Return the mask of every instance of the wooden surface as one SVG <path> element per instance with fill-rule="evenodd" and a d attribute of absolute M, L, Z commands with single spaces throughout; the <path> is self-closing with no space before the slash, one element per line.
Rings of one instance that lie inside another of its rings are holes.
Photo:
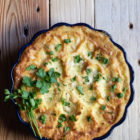
<path fill-rule="evenodd" d="M 132 65 L 135 71 L 135 80 L 134 84 L 135 90 L 135 97 L 134 101 L 130 107 L 129 106 L 127 117 L 124 123 L 118 127 L 116 127 L 110 136 L 105 140 L 140 140 L 140 65 L 138 61 L 140 61 L 140 0 L 74 0 L 0 0 L 0 10 L 1 8 L 0 17 L 0 76 L 0 92 L 1 96 L 0 101 L 0 140 L 34 140 L 34 137 L 31 135 L 29 130 L 18 121 L 16 114 L 13 104 L 11 102 L 7 103 L 3 103 L 3 89 L 10 86 L 10 77 L 9 73 L 12 65 L 15 61 L 19 48 L 30 40 L 33 34 L 41 29 L 44 29 L 58 22 L 66 22 L 71 23 L 84 22 L 89 24 L 98 29 L 103 29 L 110 33 L 115 41 L 124 47 L 127 53 L 127 57 L 129 61 Z"/>

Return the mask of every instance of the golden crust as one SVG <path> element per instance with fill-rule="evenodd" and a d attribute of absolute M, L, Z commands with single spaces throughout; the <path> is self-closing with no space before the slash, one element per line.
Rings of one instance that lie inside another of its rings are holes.
<path fill-rule="evenodd" d="M 112 43 L 107 35 L 98 31 L 94 31 L 86 27 L 82 26 L 66 27 L 68 26 L 60 26 L 38 36 L 36 40 L 28 47 L 24 51 L 21 57 L 19 64 L 15 67 L 14 71 L 15 89 L 19 87 L 21 81 L 23 76 L 28 76 L 33 78 L 36 71 L 27 71 L 26 69 L 29 65 L 34 64 L 39 68 L 43 67 L 46 71 L 53 67 L 62 74 L 59 79 L 61 92 L 53 85 L 50 90 L 49 94 L 42 95 L 38 92 L 38 98 L 42 98 L 43 101 L 37 110 L 35 111 L 36 119 L 42 114 L 46 114 L 47 118 L 46 124 L 42 124 L 37 120 L 38 125 L 42 136 L 53 140 L 57 140 L 65 137 L 66 140 L 90 140 L 96 137 L 100 137 L 109 131 L 111 127 L 119 121 L 123 116 L 126 105 L 127 104 L 131 94 L 130 89 L 130 74 L 129 69 L 125 61 L 124 57 L 123 52 Z M 76 122 L 72 122 L 68 120 L 63 124 L 70 127 L 70 132 L 69 130 L 66 134 L 63 127 L 57 128 L 58 123 L 58 119 L 60 114 L 64 114 L 69 117 L 71 114 L 75 114 L 77 120 Z M 44 62 L 48 62 L 51 60 L 50 56 L 45 53 L 51 51 L 55 52 L 54 53 L 53 57 L 58 57 L 59 61 L 50 63 L 46 66 L 44 66 Z M 109 64 L 103 64 L 99 61 L 95 59 L 99 53 L 104 57 L 109 59 Z M 93 74 L 89 74 L 90 81 L 87 84 L 82 77 L 86 75 L 86 71 L 87 67 L 91 69 Z M 105 78 L 105 81 L 102 77 L 101 80 L 97 82 L 92 80 L 98 70 Z M 61 100 L 62 97 L 66 99 L 70 103 L 70 107 L 66 107 L 62 105 Z M 74 63 L 74 56 L 76 56 L 79 55 L 84 59 L 77 64 Z M 126 93 L 125 93 L 123 98 L 119 98 L 115 95 L 118 93 L 122 93 L 124 87 L 127 87 Z M 83 87 L 84 95 L 80 95 L 76 88 L 77 85 L 81 85 Z M 113 82 L 112 79 L 114 77 L 121 77 L 121 82 Z M 28 122 L 27 118 L 24 111 L 21 111 L 21 115 L 23 119 Z M 114 93 L 110 91 L 111 86 L 115 84 L 117 86 Z M 57 52 L 55 48 L 57 44 L 63 44 Z M 69 39 L 72 41 L 69 43 L 64 43 L 64 39 Z M 96 101 L 92 101 L 89 99 L 93 96 L 96 96 Z M 89 122 L 86 120 L 87 116 L 91 116 L 91 121 Z M 88 57 L 88 52 L 92 52 L 92 58 Z M 76 75 L 76 82 L 72 82 L 72 78 Z M 102 105 L 106 105 L 106 109 L 102 111 Z M 107 101 L 107 96 L 111 97 L 111 101 Z M 88 90 L 92 84 L 93 86 L 93 90 Z M 55 111 L 56 116 L 52 115 Z"/>

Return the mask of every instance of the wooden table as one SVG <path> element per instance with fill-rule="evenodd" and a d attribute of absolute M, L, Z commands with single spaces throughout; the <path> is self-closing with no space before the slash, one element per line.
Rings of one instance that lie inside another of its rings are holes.
<path fill-rule="evenodd" d="M 34 140 L 34 138 L 26 127 L 21 124 L 17 118 L 15 108 L 11 102 L 7 103 L 3 103 L 3 89 L 10 86 L 10 75 L 9 73 L 12 65 L 15 61 L 17 57 L 17 53 L 23 44 L 27 43 L 31 38 L 35 32 L 39 31 L 39 30 L 48 28 L 54 24 L 58 22 L 66 22 L 71 23 L 84 22 L 89 24 L 98 29 L 103 29 L 110 33 L 115 41 L 122 45 L 126 50 L 128 59 L 135 71 L 135 80 L 134 84 L 135 90 L 135 97 L 134 101 L 128 111 L 127 117 L 124 123 L 118 127 L 114 129 L 113 133 L 105 140 L 140 140 L 140 0 L 0 0 L 0 92 L 1 96 L 0 101 L 0 140 Z"/>

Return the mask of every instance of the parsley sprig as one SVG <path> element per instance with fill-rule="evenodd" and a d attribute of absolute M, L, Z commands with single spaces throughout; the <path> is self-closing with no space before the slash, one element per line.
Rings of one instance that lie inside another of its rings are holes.
<path fill-rule="evenodd" d="M 52 67 L 49 71 L 45 72 L 43 68 L 41 68 L 36 72 L 36 76 L 39 78 L 37 80 L 33 80 L 29 77 L 28 76 L 24 76 L 22 80 L 21 86 L 20 88 L 16 90 L 11 93 L 10 92 L 8 89 L 5 89 L 5 96 L 6 94 L 4 101 L 8 101 L 10 99 L 19 99 L 17 100 L 16 101 L 17 106 L 18 105 L 20 109 L 25 111 L 27 115 L 29 122 L 36 137 L 36 131 L 40 138 L 42 138 L 41 134 L 38 127 L 37 121 L 35 117 L 34 110 L 38 108 L 42 101 L 41 99 L 36 98 L 36 91 L 40 90 L 40 92 L 41 94 L 48 93 L 51 86 L 51 84 L 56 83 L 57 85 L 57 79 L 60 75 L 60 73 L 56 72 Z M 44 116 L 40 116 L 39 120 L 43 123 L 47 122 L 46 121 L 46 116 L 42 115 Z M 23 87 L 28 87 L 27 90 Z"/>
<path fill-rule="evenodd" d="M 27 115 L 28 118 L 33 131 L 36 137 L 36 130 L 37 132 L 38 133 L 40 138 L 42 138 L 42 137 L 38 128 L 37 122 L 35 117 L 34 112 L 33 110 L 39 107 L 37 106 L 42 103 L 40 102 L 43 100 L 39 99 L 35 99 L 35 94 L 36 94 L 35 92 L 31 92 L 27 91 L 22 88 L 21 88 L 17 90 L 12 93 L 9 93 L 11 92 L 7 89 L 5 89 L 5 96 L 6 94 L 4 101 L 8 101 L 10 99 L 14 99 L 18 98 L 21 102 L 19 104 L 16 100 L 16 104 L 20 107 L 19 108 L 26 111 Z"/>

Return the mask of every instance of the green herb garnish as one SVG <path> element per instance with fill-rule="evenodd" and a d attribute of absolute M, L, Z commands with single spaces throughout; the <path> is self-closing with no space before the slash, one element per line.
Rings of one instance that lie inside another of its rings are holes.
<path fill-rule="evenodd" d="M 39 120 L 39 122 L 40 120 L 42 124 L 45 124 L 46 122 L 46 115 L 42 115 L 38 118 Z"/>
<path fill-rule="evenodd" d="M 72 82 L 76 81 L 76 77 L 75 75 L 72 79 Z"/>
<path fill-rule="evenodd" d="M 75 122 L 76 120 L 76 118 L 74 114 L 70 116 L 69 119 L 70 121 Z"/>
<path fill-rule="evenodd" d="M 109 59 L 105 58 L 103 58 L 103 62 L 101 63 L 106 64 L 110 63 L 109 62 Z"/>
<path fill-rule="evenodd" d="M 76 55 L 78 56 L 74 56 L 74 63 L 78 63 L 83 59 L 79 56 L 81 55 Z"/>
<path fill-rule="evenodd" d="M 127 88 L 126 86 L 123 90 L 123 93 L 126 93 L 127 89 Z"/>
<path fill-rule="evenodd" d="M 33 85 L 33 82 L 30 77 L 26 76 L 24 76 L 22 80 L 22 83 L 30 87 L 31 86 Z"/>
<path fill-rule="evenodd" d="M 32 65 L 29 66 L 25 69 L 28 71 L 33 70 L 37 68 L 36 66 L 32 64 Z"/>
<path fill-rule="evenodd" d="M 112 92 L 114 92 L 117 87 L 116 85 L 112 85 L 111 89 L 109 90 Z"/>
<path fill-rule="evenodd" d="M 122 98 L 123 97 L 123 93 L 118 93 L 117 96 L 118 98 Z"/>
<path fill-rule="evenodd" d="M 64 43 L 68 44 L 69 43 L 72 41 L 69 39 L 64 39 Z"/>
<path fill-rule="evenodd" d="M 59 49 L 62 45 L 63 44 L 58 44 L 55 46 L 55 50 L 58 51 Z"/>
<path fill-rule="evenodd" d="M 94 80 L 96 81 L 100 81 L 101 80 L 101 76 L 102 76 L 100 72 L 99 71 L 96 75 L 95 77 L 94 75 Z"/>
<path fill-rule="evenodd" d="M 44 66 L 47 66 L 49 64 L 46 62 L 45 61 Z"/>
<path fill-rule="evenodd" d="M 107 100 L 110 101 L 111 99 L 111 97 L 109 96 L 107 96 Z"/>
<path fill-rule="evenodd" d="M 104 105 L 102 105 L 101 109 L 104 110 L 106 109 L 106 106 Z"/>
<path fill-rule="evenodd" d="M 93 90 L 93 85 L 91 85 L 90 88 L 90 90 Z"/>
<path fill-rule="evenodd" d="M 63 105 L 66 106 L 70 106 L 70 103 L 65 101 L 65 99 L 63 97 L 61 100 Z"/>
<path fill-rule="evenodd" d="M 96 99 L 95 95 L 94 97 L 93 95 L 91 98 L 92 101 L 95 101 Z"/>
<path fill-rule="evenodd" d="M 92 58 L 92 52 L 88 52 L 88 57 Z"/>
<path fill-rule="evenodd" d="M 49 54 L 52 55 L 55 53 L 52 51 L 50 51 Z"/>
<path fill-rule="evenodd" d="M 65 125 L 64 130 L 65 133 L 69 131 L 70 129 L 71 128 L 66 126 Z"/>
<path fill-rule="evenodd" d="M 51 59 L 53 62 L 57 62 L 59 60 L 56 56 L 55 58 L 51 58 Z"/>
<path fill-rule="evenodd" d="M 41 139 L 42 137 L 38 128 L 38 127 L 35 116 L 33 110 L 37 108 L 38 108 L 38 106 L 41 102 L 43 100 L 39 99 L 35 99 L 34 96 L 36 95 L 32 92 L 31 91 L 29 95 L 29 92 L 24 90 L 21 85 L 21 88 L 16 91 L 15 91 L 12 93 L 11 94 L 7 88 L 5 91 L 5 95 L 6 95 L 4 100 L 7 101 L 9 99 L 14 99 L 19 98 L 22 104 L 17 103 L 19 104 L 17 105 L 21 108 L 19 109 L 25 110 L 30 124 L 35 136 L 36 136 L 36 132 L 37 131 L 38 134 Z M 36 130 L 35 132 L 35 128 Z"/>
<path fill-rule="evenodd" d="M 87 76 L 82 77 L 85 79 L 85 82 L 89 82 L 89 77 Z"/>
<path fill-rule="evenodd" d="M 87 116 L 87 120 L 89 123 L 92 119 L 91 116 Z"/>
<path fill-rule="evenodd" d="M 87 76 L 88 75 L 90 74 L 92 70 L 90 69 L 86 69 Z"/>
<path fill-rule="evenodd" d="M 82 96 L 83 94 L 84 96 L 83 87 L 82 86 L 77 86 L 76 88 Z"/>
<path fill-rule="evenodd" d="M 40 68 L 36 74 L 38 77 L 43 78 L 46 76 L 46 73 L 43 68 Z"/>
<path fill-rule="evenodd" d="M 113 77 L 112 81 L 115 82 L 121 82 L 121 78 L 120 77 L 116 78 L 118 77 Z"/>

